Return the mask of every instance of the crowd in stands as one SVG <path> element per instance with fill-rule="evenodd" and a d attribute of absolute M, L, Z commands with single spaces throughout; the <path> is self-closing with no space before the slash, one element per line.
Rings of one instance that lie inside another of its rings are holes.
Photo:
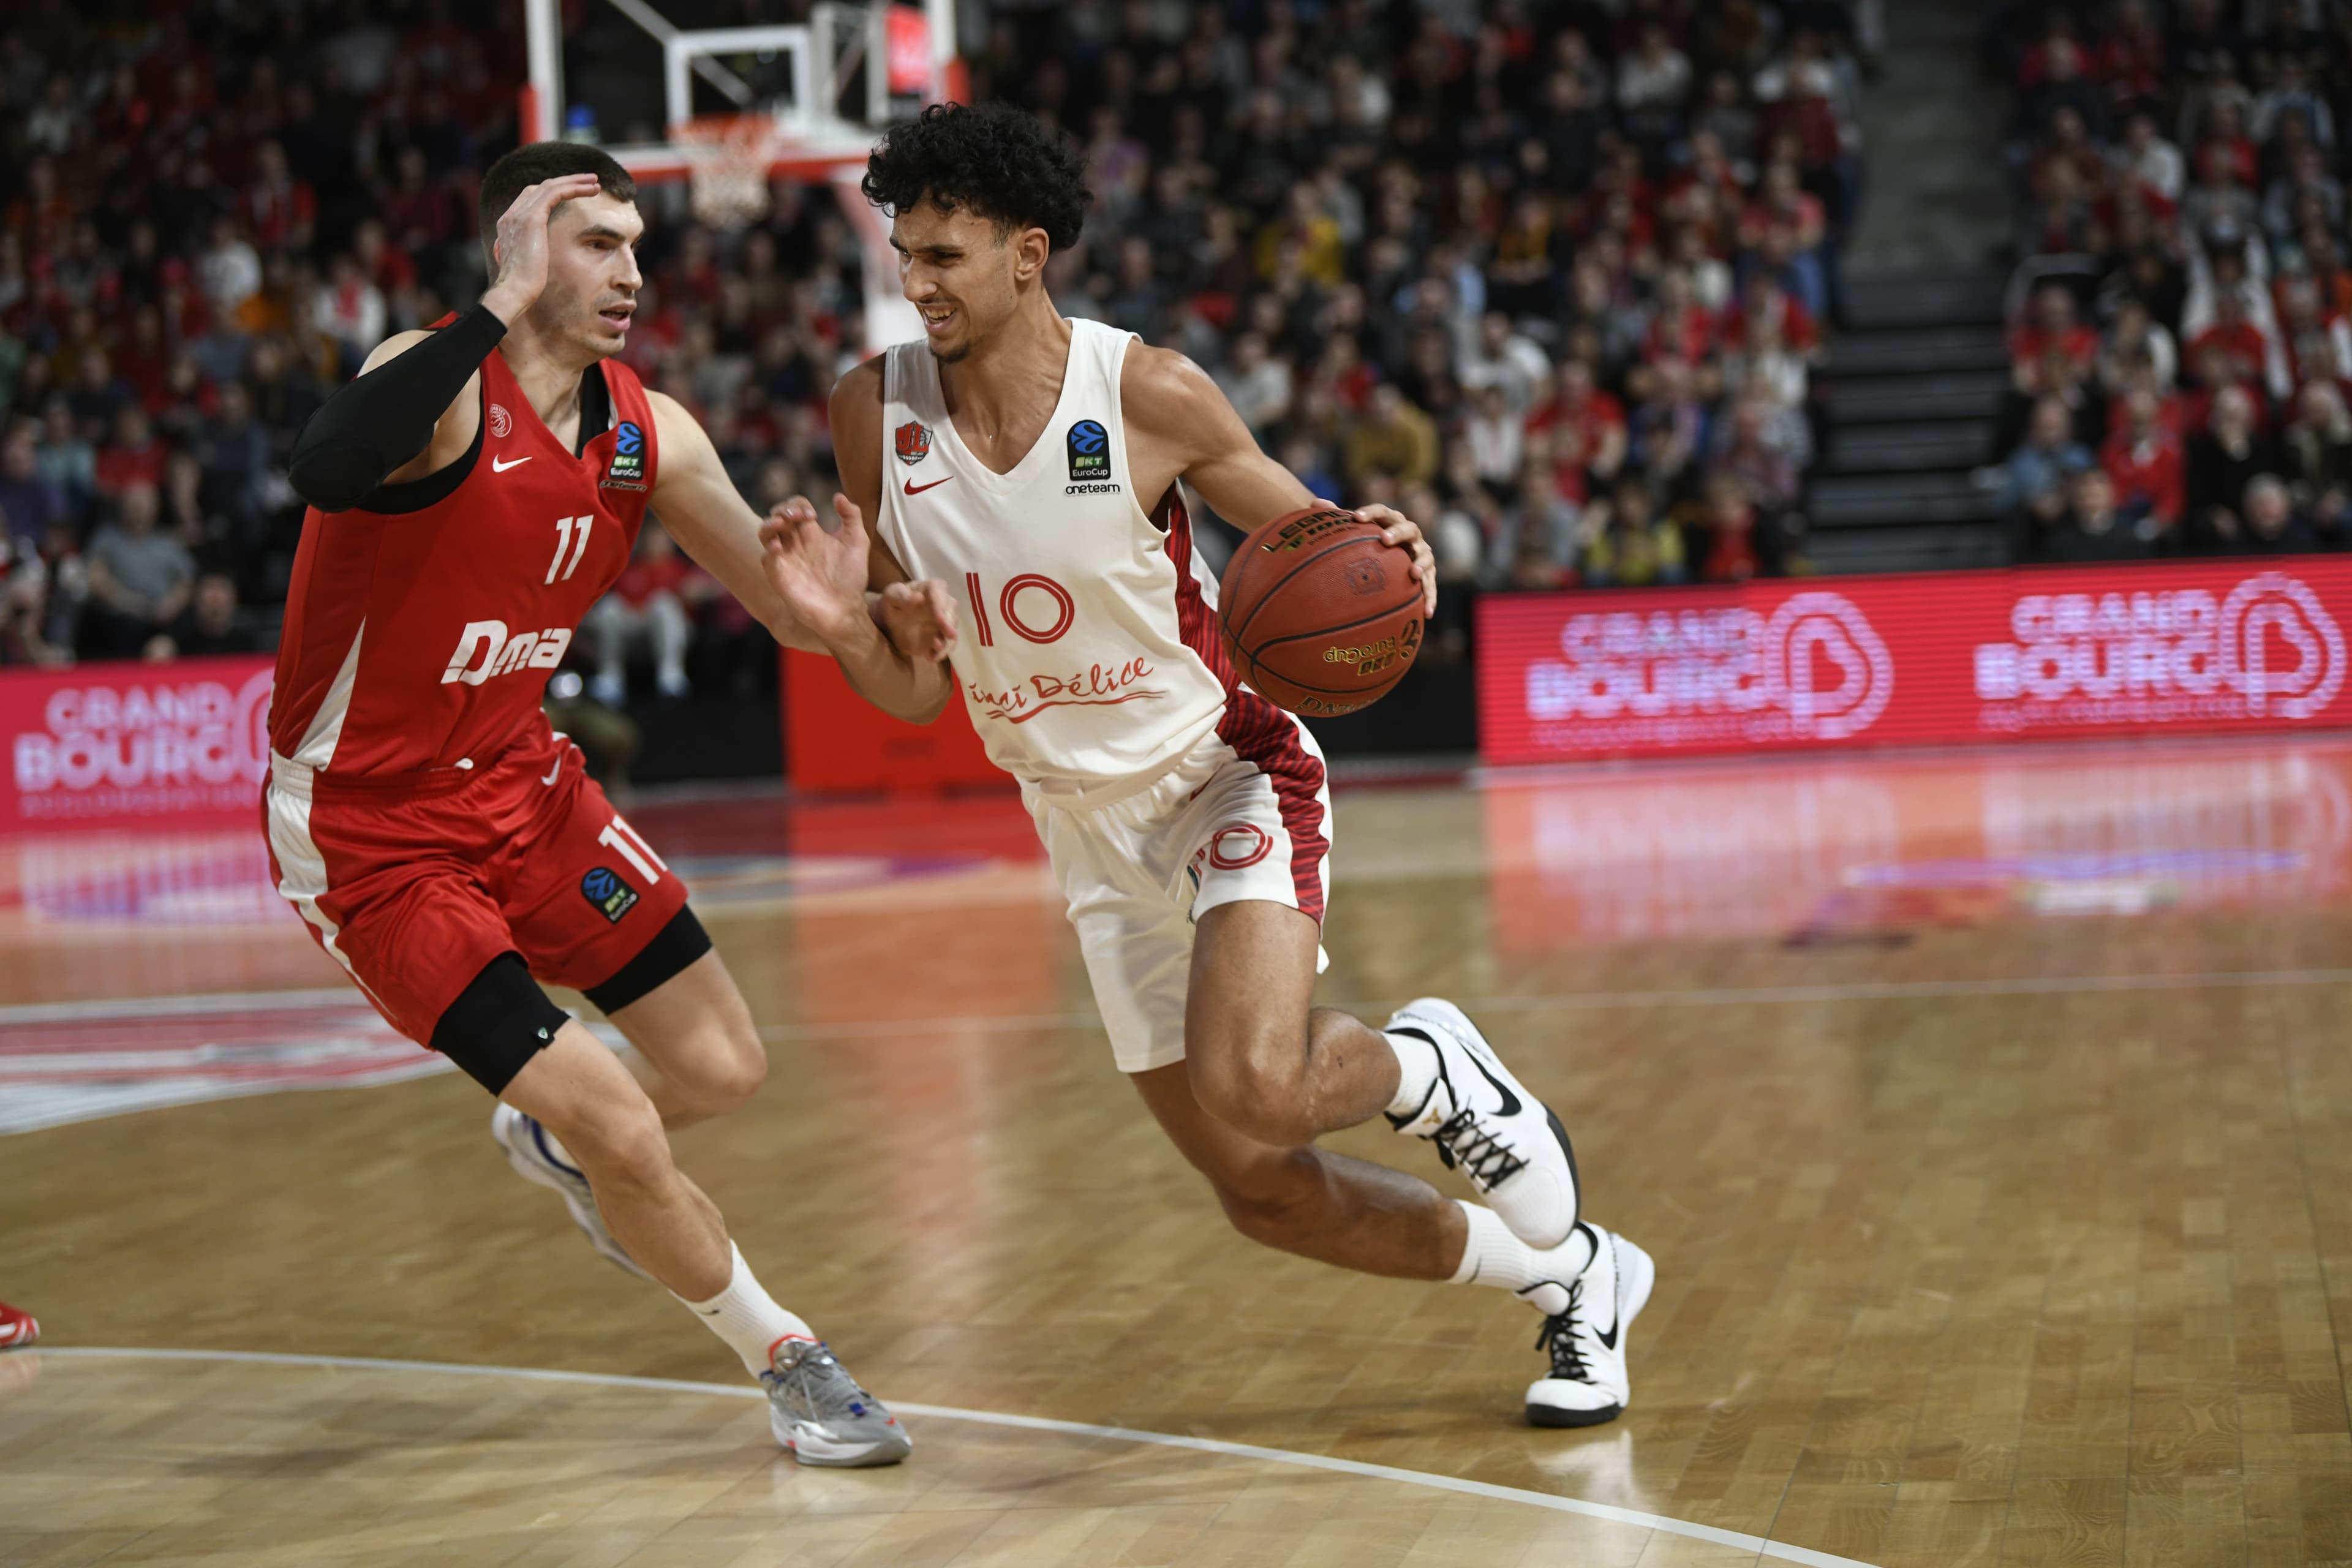
<path fill-rule="evenodd" d="M 1431 529 L 1454 649 L 1475 589 L 1732 580 L 1802 570 L 1804 476 L 1824 433 L 1814 387 L 1859 181 L 1853 16 L 1846 0 L 1244 0 L 1193 5 L 1130 3 L 999 9 L 971 83 L 1051 118 L 1086 149 L 1094 199 L 1084 240 L 1048 272 L 1056 302 L 1189 352 L 1223 384 L 1265 447 L 1334 500 L 1394 503 Z M 478 171 L 514 142 L 523 47 L 520 5 L 460 8 L 451 0 L 215 0 L 201 5 L 28 0 L 0 26 L 0 663 L 142 658 L 270 646 L 302 521 L 285 461 L 302 423 L 383 337 L 467 304 L 484 284 L 473 209 Z M 656 221 L 629 361 L 698 412 L 754 506 L 826 483 L 825 391 L 862 342 L 860 248 L 827 191 L 780 182 L 769 215 L 741 232 Z M 618 699 L 638 644 L 662 692 L 762 668 L 753 627 L 688 563 L 653 540 L 573 654 L 601 696 Z"/>
<path fill-rule="evenodd" d="M 2016 93 L 2011 144 L 2021 267 L 2012 289 L 2011 385 L 1997 431 L 1997 482 L 2019 561 L 2115 561 L 2181 554 L 2273 554 L 2352 546 L 2352 289 L 2339 130 L 2352 110 L 2352 7 L 2312 1 L 2117 0 L 2109 5 L 2011 4 L 1996 12 L 1987 39 Z"/>

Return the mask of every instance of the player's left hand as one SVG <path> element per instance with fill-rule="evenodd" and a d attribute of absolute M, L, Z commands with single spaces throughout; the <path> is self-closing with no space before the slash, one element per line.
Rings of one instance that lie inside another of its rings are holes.
<path fill-rule="evenodd" d="M 1425 615 L 1433 615 L 1436 607 L 1437 582 L 1433 552 L 1418 524 L 1387 505 L 1376 504 L 1356 509 L 1354 513 L 1359 519 L 1382 527 L 1384 542 L 1407 550 L 1412 556 L 1411 575 L 1423 585 Z"/>
<path fill-rule="evenodd" d="M 869 542 L 858 509 L 845 497 L 835 497 L 842 527 L 830 534 L 823 528 L 814 506 L 805 497 L 794 496 L 772 508 L 760 527 L 763 571 L 800 624 L 829 645 L 839 645 L 858 633 L 858 624 L 868 619 L 866 590 Z"/>

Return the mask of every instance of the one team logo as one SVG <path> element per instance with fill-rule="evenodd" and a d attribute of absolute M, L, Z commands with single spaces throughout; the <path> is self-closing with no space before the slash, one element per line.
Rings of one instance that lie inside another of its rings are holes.
<path fill-rule="evenodd" d="M 931 451 L 932 433 L 928 426 L 918 421 L 910 421 L 897 426 L 895 433 L 895 450 L 898 460 L 910 467 L 919 464 Z"/>
<path fill-rule="evenodd" d="M 611 922 L 618 922 L 639 900 L 640 895 L 615 872 L 608 868 L 597 867 L 583 874 L 581 884 L 582 894 Z"/>
<path fill-rule="evenodd" d="M 509 413 L 502 405 L 492 403 L 488 408 L 488 424 L 491 436 L 498 438 L 503 438 L 511 433 L 512 422 Z"/>
<path fill-rule="evenodd" d="M 1101 480 L 1108 478 L 1110 467 L 1107 429 L 1099 421 L 1083 418 L 1072 426 L 1067 435 L 1068 475 L 1073 483 Z"/>
<path fill-rule="evenodd" d="M 630 421 L 622 421 L 615 427 L 614 454 L 601 487 L 639 490 L 646 489 L 644 433 L 639 426 Z"/>

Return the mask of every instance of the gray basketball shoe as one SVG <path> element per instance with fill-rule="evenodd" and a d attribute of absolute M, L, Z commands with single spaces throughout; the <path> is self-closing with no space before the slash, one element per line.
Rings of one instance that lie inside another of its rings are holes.
<path fill-rule="evenodd" d="M 835 1468 L 863 1468 L 894 1464 L 909 1456 L 911 1440 L 888 1410 L 855 1381 L 824 1342 L 787 1335 L 772 1349 L 772 1369 L 759 1379 L 769 1396 L 772 1431 L 777 1442 L 803 1464 Z"/>

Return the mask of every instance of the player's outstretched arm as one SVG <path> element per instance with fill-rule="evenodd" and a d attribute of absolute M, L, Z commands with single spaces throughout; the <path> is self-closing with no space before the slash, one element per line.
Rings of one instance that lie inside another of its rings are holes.
<path fill-rule="evenodd" d="M 1301 480 L 1265 453 L 1219 386 L 1187 356 L 1138 342 L 1130 345 L 1122 368 L 1121 405 L 1140 503 L 1150 507 L 1164 486 L 1181 479 L 1220 516 L 1247 530 L 1289 511 L 1328 502 L 1312 496 Z M 1358 516 L 1381 526 L 1387 542 L 1409 552 L 1429 610 L 1434 611 L 1436 580 L 1432 552 L 1416 522 L 1383 504 L 1355 509 Z"/>
<path fill-rule="evenodd" d="M 836 653 L 834 642 L 781 590 L 768 563 L 767 527 L 738 493 L 705 430 L 687 409 L 664 393 L 647 393 L 655 417 L 657 459 L 651 505 L 679 546 L 732 593 L 783 645 L 812 652 Z M 863 619 L 865 633 L 879 633 L 888 649 L 926 660 L 942 654 L 952 638 L 952 609 L 943 591 L 888 601 L 866 594 L 863 557 L 856 564 L 853 602 L 841 607 Z"/>
<path fill-rule="evenodd" d="M 475 386 L 480 363 L 496 349 L 512 321 L 537 299 L 545 283 L 547 218 L 561 202 L 594 195 L 599 184 L 593 174 L 561 177 L 527 187 L 500 219 L 497 244 L 500 273 L 482 300 L 444 330 L 399 332 L 374 348 L 357 378 L 335 393 L 303 428 L 289 459 L 289 481 L 297 492 L 324 513 L 350 510 L 383 484 L 421 479 L 456 461 L 472 444 L 480 417 Z"/>

